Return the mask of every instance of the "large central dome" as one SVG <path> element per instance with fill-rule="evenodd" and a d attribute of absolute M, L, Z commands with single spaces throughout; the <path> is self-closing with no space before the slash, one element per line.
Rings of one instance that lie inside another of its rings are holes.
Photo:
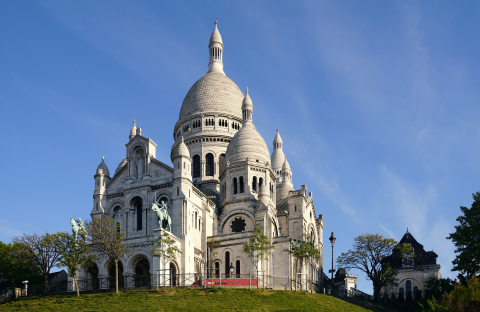
<path fill-rule="evenodd" d="M 199 113 L 224 113 L 233 115 L 237 117 L 241 120 L 241 107 L 243 98 L 243 94 L 237 85 L 223 73 L 217 72 L 210 72 L 201 78 L 191 87 L 183 101 L 179 116 L 179 120 L 182 120 L 187 117 Z"/>

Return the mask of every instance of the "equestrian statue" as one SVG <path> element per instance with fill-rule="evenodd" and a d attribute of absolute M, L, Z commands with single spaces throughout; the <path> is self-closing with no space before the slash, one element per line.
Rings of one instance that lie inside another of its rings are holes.
<path fill-rule="evenodd" d="M 171 219 L 169 215 L 168 216 L 167 205 L 162 200 L 160 204 L 156 201 L 156 197 L 154 202 L 151 207 L 152 211 L 156 212 L 157 218 L 158 218 L 159 228 L 165 229 L 171 232 Z"/>
<path fill-rule="evenodd" d="M 72 228 L 72 233 L 76 241 L 78 236 L 79 236 L 85 240 L 87 235 L 87 233 L 84 225 L 82 220 L 80 218 L 76 219 L 75 220 L 75 215 L 74 217 L 70 219 L 70 221 Z"/>

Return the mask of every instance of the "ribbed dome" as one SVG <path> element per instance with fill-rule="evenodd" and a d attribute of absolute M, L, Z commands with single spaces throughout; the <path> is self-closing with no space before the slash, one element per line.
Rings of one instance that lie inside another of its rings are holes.
<path fill-rule="evenodd" d="M 188 149 L 184 142 L 184 138 L 182 136 L 182 139 L 175 153 L 175 157 L 179 156 L 190 157 L 190 154 Z"/>
<path fill-rule="evenodd" d="M 136 129 L 137 131 L 136 122 L 134 119 L 133 124 L 133 126 L 130 132 L 129 137 L 130 141 L 136 134 Z"/>
<path fill-rule="evenodd" d="M 262 163 L 271 162 L 268 148 L 262 136 L 257 132 L 252 123 L 246 123 L 235 135 L 232 139 L 226 151 L 225 160 L 233 164 L 238 161 L 245 161 L 247 157 L 252 161 L 257 160 Z"/>
<path fill-rule="evenodd" d="M 96 173 L 97 174 L 99 174 L 99 169 L 102 169 L 103 170 L 103 174 L 109 177 L 110 175 L 109 176 L 109 171 L 107 166 L 104 161 L 104 157 L 102 157 L 102 161 L 97 168 Z"/>
<path fill-rule="evenodd" d="M 191 87 L 183 101 L 179 116 L 180 121 L 189 115 L 196 113 L 229 113 L 234 115 L 241 119 L 242 115 L 241 107 L 244 96 L 240 89 L 238 87 L 232 80 L 222 73 L 214 72 L 210 72 L 201 78 Z"/>
<path fill-rule="evenodd" d="M 116 169 L 114 175 L 128 163 L 128 161 L 125 157 L 125 159 L 123 159 Z"/>

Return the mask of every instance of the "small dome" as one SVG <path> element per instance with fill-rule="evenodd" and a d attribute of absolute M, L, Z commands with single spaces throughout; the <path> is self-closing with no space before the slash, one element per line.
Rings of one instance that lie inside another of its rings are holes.
<path fill-rule="evenodd" d="M 137 133 L 136 121 L 134 119 L 133 124 L 133 126 L 131 130 L 129 136 L 130 141 Z"/>
<path fill-rule="evenodd" d="M 246 94 L 242 102 L 242 110 L 248 108 L 246 107 L 254 109 L 253 108 L 253 104 L 251 99 L 248 93 L 248 87 L 246 90 Z"/>
<path fill-rule="evenodd" d="M 285 172 L 290 171 L 291 173 L 291 169 L 289 164 L 287 160 L 287 156 L 285 154 L 285 160 L 282 167 L 282 172 Z"/>
<path fill-rule="evenodd" d="M 215 21 L 215 28 L 211 35 L 210 41 L 209 44 L 211 44 L 215 42 L 222 44 L 223 47 L 223 43 L 221 35 L 217 28 L 218 21 Z"/>
<path fill-rule="evenodd" d="M 225 157 L 225 161 L 232 163 L 240 161 L 244 161 L 248 158 L 251 160 L 257 160 L 263 163 L 271 162 L 268 148 L 263 138 L 251 123 L 246 123 L 234 136 L 228 146 Z"/>
<path fill-rule="evenodd" d="M 121 170 L 128 162 L 129 161 L 125 158 L 126 159 L 123 159 L 116 169 L 115 172 L 115 176 L 119 170 L 120 172 L 120 168 Z"/>
<path fill-rule="evenodd" d="M 182 135 L 182 139 L 175 153 L 175 155 L 174 157 L 182 156 L 186 157 L 190 157 L 190 154 L 188 149 L 184 142 L 184 139 Z"/>
<path fill-rule="evenodd" d="M 107 166 L 104 161 L 104 157 L 102 157 L 102 161 L 97 168 L 96 173 L 97 174 L 103 174 L 109 177 L 109 171 Z M 102 171 L 104 172 L 101 172 Z"/>

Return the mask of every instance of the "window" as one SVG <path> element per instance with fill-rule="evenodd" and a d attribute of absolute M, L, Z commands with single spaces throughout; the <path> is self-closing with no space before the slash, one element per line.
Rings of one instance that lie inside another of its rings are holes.
<path fill-rule="evenodd" d="M 143 220 L 143 216 L 142 205 L 143 205 L 142 201 L 139 197 L 135 197 L 132 201 L 132 204 L 134 208 L 136 213 L 137 223 L 137 231 L 143 230 L 142 229 Z"/>
<path fill-rule="evenodd" d="M 220 264 L 219 262 L 215 262 L 215 277 L 218 278 L 220 277 Z"/>
<path fill-rule="evenodd" d="M 214 158 L 213 154 L 210 153 L 206 155 L 206 176 L 213 176 L 214 174 Z"/>
<path fill-rule="evenodd" d="M 416 285 L 413 289 L 413 298 L 415 301 L 418 294 L 419 291 L 417 286 Z"/>
<path fill-rule="evenodd" d="M 98 211 L 98 203 L 96 203 L 96 211 Z"/>
<path fill-rule="evenodd" d="M 240 189 L 239 192 L 242 193 L 244 192 L 244 187 L 243 178 L 242 175 L 239 179 L 239 185 L 240 183 L 239 188 Z"/>
<path fill-rule="evenodd" d="M 404 292 L 404 288 L 400 288 L 399 291 L 399 298 L 401 298 L 405 299 Z"/>
<path fill-rule="evenodd" d="M 195 178 L 200 177 L 201 167 L 200 161 L 200 157 L 199 155 L 195 155 L 194 157 L 193 155 L 193 178 Z"/>
<path fill-rule="evenodd" d="M 219 158 L 219 171 L 220 169 L 219 174 L 221 174 L 223 172 L 225 160 L 225 154 L 221 154 Z"/>
<path fill-rule="evenodd" d="M 245 230 L 246 224 L 245 220 L 239 216 L 232 221 L 231 227 L 231 231 L 234 233 L 242 232 Z"/>
<path fill-rule="evenodd" d="M 236 176 L 233 180 L 233 194 L 237 194 L 237 179 Z"/>
<path fill-rule="evenodd" d="M 197 224 L 198 216 L 196 210 L 195 212 L 195 227 L 197 230 Z"/>
<path fill-rule="evenodd" d="M 260 189 L 263 185 L 263 178 L 260 177 L 259 180 L 259 187 Z"/>
<path fill-rule="evenodd" d="M 295 213 L 297 210 L 297 206 L 295 204 L 295 208 L 294 206 L 295 209 Z"/>
<path fill-rule="evenodd" d="M 179 187 L 177 187 L 177 196 L 179 196 Z"/>
<path fill-rule="evenodd" d="M 225 277 L 228 278 L 230 277 L 230 252 L 228 251 L 226 252 L 225 253 Z"/>
<path fill-rule="evenodd" d="M 411 282 L 412 281 L 408 280 L 406 282 L 406 293 L 407 297 L 411 295 L 412 285 L 411 287 Z"/>
<path fill-rule="evenodd" d="M 252 188 L 254 192 L 257 192 L 257 177 L 253 177 L 253 179 Z"/>
<path fill-rule="evenodd" d="M 237 260 L 236 263 L 236 270 L 237 278 L 240 278 L 241 271 L 240 270 L 240 260 Z"/>

